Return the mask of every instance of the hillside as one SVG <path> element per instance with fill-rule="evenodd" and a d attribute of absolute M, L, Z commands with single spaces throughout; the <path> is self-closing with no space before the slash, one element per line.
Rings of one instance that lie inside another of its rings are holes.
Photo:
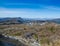
<path fill-rule="evenodd" d="M 60 46 L 60 24 L 52 23 L 46 23 L 43 25 L 37 24 L 29 25 L 31 24 L 26 25 L 28 24 L 23 24 L 9 25 L 1 25 L 0 28 L 0 33 L 4 34 L 8 36 L 19 36 L 17 37 L 21 36 L 21 37 L 26 39 L 27 41 L 32 42 L 29 40 L 34 39 L 39 43 L 42 45 L 40 46 Z"/>
<path fill-rule="evenodd" d="M 46 21 L 42 20 L 32 19 L 25 18 L 27 19 L 19 17 L 18 17 L 16 18 L 0 18 L 0 25 L 7 25 L 14 24 L 18 24 L 29 23 L 37 23 L 35 22 L 39 23 L 42 23 Z"/>
<path fill-rule="evenodd" d="M 53 22 L 59 24 L 60 24 L 60 18 L 55 18 L 57 19 L 46 20 L 49 22 Z"/>
<path fill-rule="evenodd" d="M 39 44 L 42 46 L 60 46 L 60 23 L 59 25 L 60 19 L 44 20 L 41 20 L 31 19 L 17 18 L 1 18 L 0 21 L 0 34 L 3 34 L 9 37 L 9 36 L 12 37 L 16 38 L 17 39 L 21 40 L 22 37 L 22 40 L 25 40 L 25 43 L 27 42 L 28 45 L 31 46 L 34 44 L 35 45 L 36 44 L 38 43 Z M 32 43 L 33 43 L 33 44 L 32 45 Z M 23 42 L 24 42 L 24 41 L 23 41 Z M 37 43 L 36 43 L 36 42 L 37 42 Z"/>
<path fill-rule="evenodd" d="M 6 25 L 13 24 L 21 24 L 25 21 L 23 19 L 19 17 L 20 18 L 0 18 L 0 25 L 3 24 L 1 25 L 5 25 L 8 24 Z"/>

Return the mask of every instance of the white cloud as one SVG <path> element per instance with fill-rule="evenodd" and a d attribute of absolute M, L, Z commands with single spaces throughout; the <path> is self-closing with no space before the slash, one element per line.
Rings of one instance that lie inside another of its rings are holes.
<path fill-rule="evenodd" d="M 60 7 L 52 6 L 41 6 L 45 8 L 45 9 L 54 10 L 59 10 L 60 12 Z"/>
<path fill-rule="evenodd" d="M 47 11 L 47 9 L 43 10 L 37 9 L 39 10 L 27 9 L 10 9 L 4 8 L 0 8 L 0 17 L 19 17 L 32 18 L 56 18 L 60 17 L 60 12 L 58 11 L 56 11 L 52 10 L 54 11 L 50 10 L 49 11 L 50 7 Z"/>

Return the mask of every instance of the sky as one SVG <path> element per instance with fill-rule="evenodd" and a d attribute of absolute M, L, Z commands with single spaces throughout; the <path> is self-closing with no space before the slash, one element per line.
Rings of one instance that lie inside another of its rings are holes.
<path fill-rule="evenodd" d="M 60 18 L 60 0 L 0 0 L 0 17 L 16 17 L 29 18 Z"/>

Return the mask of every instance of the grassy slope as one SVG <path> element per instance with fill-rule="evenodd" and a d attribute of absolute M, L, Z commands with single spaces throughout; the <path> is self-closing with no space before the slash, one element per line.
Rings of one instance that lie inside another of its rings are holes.
<path fill-rule="evenodd" d="M 27 33 L 31 33 L 29 34 L 34 33 L 32 36 L 32 38 L 33 38 L 39 41 L 42 45 L 43 46 L 60 46 L 60 25 L 52 23 L 45 23 L 47 24 L 40 26 L 42 25 L 35 24 L 37 25 L 28 25 L 24 24 L 10 25 L 1 25 L 0 28 L 0 33 L 2 33 L 6 35 L 19 36 L 20 36 L 24 37 L 26 34 Z"/>

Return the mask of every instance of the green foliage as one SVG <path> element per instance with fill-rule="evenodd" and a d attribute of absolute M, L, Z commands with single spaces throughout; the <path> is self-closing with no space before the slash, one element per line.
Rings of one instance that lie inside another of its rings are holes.
<path fill-rule="evenodd" d="M 20 33 L 17 33 L 13 35 L 17 36 L 20 36 L 22 34 Z"/>
<path fill-rule="evenodd" d="M 38 35 L 36 34 L 32 35 L 34 36 L 34 39 L 38 39 Z"/>
<path fill-rule="evenodd" d="M 40 41 L 41 44 L 46 43 L 49 45 L 50 41 L 48 38 L 43 37 Z"/>

